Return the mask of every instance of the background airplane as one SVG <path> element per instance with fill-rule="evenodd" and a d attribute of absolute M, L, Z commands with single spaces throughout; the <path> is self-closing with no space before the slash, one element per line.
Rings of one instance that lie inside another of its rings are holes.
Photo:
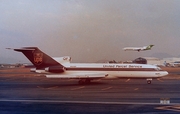
<path fill-rule="evenodd" d="M 61 63 L 44 53 L 36 47 L 22 47 L 24 48 L 16 49 L 12 49 L 15 51 L 21 52 L 33 63 L 36 68 L 31 71 L 33 71 L 39 73 L 44 73 L 47 78 L 56 78 L 71 79 L 69 78 L 75 79 L 79 79 L 79 84 L 80 84 L 90 83 L 91 80 L 103 78 L 101 79 L 108 79 L 127 78 L 143 78 L 147 79 L 147 83 L 150 84 L 152 79 L 152 78 L 156 78 L 164 76 L 168 74 L 168 72 L 166 71 L 160 70 L 162 69 L 158 67 L 153 65 L 141 64 L 122 64 L 96 63 L 71 63 L 69 62 Z"/>
<path fill-rule="evenodd" d="M 139 52 L 140 51 L 151 50 L 151 48 L 155 45 L 148 45 L 150 46 L 137 47 L 126 47 L 122 49 L 125 51 L 138 51 Z"/>

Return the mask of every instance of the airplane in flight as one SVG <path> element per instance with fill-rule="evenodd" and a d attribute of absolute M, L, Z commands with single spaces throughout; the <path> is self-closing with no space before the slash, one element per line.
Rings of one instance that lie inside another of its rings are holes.
<path fill-rule="evenodd" d="M 126 47 L 122 49 L 125 51 L 138 51 L 139 52 L 140 51 L 151 50 L 151 48 L 155 45 L 148 45 L 150 46 L 137 47 Z"/>
<path fill-rule="evenodd" d="M 79 84 L 86 84 L 95 79 L 109 79 L 128 78 L 143 78 L 147 79 L 147 83 L 150 85 L 153 78 L 158 78 L 167 75 L 168 73 L 167 71 L 163 71 L 162 69 L 158 67 L 153 65 L 143 64 L 131 64 L 103 63 L 73 63 L 67 62 L 61 63 L 46 54 L 36 47 L 22 47 L 24 48 L 14 49 L 12 50 L 16 51 L 21 52 L 33 63 L 36 68 L 34 70 L 30 70 L 37 73 L 42 73 L 48 78 L 52 78 L 71 79 L 77 79 L 79 80 Z"/>

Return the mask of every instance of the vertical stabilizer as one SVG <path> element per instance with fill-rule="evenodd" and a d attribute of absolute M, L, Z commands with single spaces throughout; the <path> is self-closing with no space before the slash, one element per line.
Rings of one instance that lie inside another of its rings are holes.
<path fill-rule="evenodd" d="M 40 69 L 52 66 L 61 66 L 61 64 L 56 61 L 52 58 L 46 54 L 44 53 L 36 47 L 25 47 L 18 49 L 14 49 L 14 51 L 22 52 L 34 65 L 37 69 Z"/>
<path fill-rule="evenodd" d="M 154 45 L 149 45 L 146 49 L 146 50 L 150 50 Z"/>

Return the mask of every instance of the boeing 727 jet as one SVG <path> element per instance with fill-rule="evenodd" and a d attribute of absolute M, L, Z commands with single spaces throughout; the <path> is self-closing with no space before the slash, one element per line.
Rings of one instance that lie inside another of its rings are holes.
<path fill-rule="evenodd" d="M 139 52 L 140 51 L 151 50 L 151 48 L 155 45 L 148 45 L 150 46 L 137 47 L 126 47 L 122 49 L 125 51 L 138 51 Z"/>
<path fill-rule="evenodd" d="M 147 79 L 147 83 L 150 84 L 153 77 L 154 78 L 158 78 L 164 76 L 168 74 L 168 72 L 166 71 L 160 70 L 162 69 L 158 67 L 153 65 L 141 64 L 119 64 L 99 63 L 75 63 L 65 62 L 61 63 L 44 53 L 36 47 L 22 47 L 24 48 L 16 49 L 12 49 L 15 51 L 21 52 L 33 63 L 36 68 L 32 71 L 39 73 L 44 73 L 47 78 L 54 78 L 73 79 L 78 79 L 80 84 L 90 83 L 91 80 L 98 79 L 108 79 L 127 78 L 143 78 Z"/>

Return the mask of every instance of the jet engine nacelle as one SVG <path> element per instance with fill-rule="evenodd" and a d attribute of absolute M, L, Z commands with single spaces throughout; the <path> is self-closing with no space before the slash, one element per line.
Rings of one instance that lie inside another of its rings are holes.
<path fill-rule="evenodd" d="M 53 66 L 45 68 L 46 73 L 47 72 L 56 73 L 61 73 L 65 71 L 66 69 L 64 67 L 60 66 Z"/>

